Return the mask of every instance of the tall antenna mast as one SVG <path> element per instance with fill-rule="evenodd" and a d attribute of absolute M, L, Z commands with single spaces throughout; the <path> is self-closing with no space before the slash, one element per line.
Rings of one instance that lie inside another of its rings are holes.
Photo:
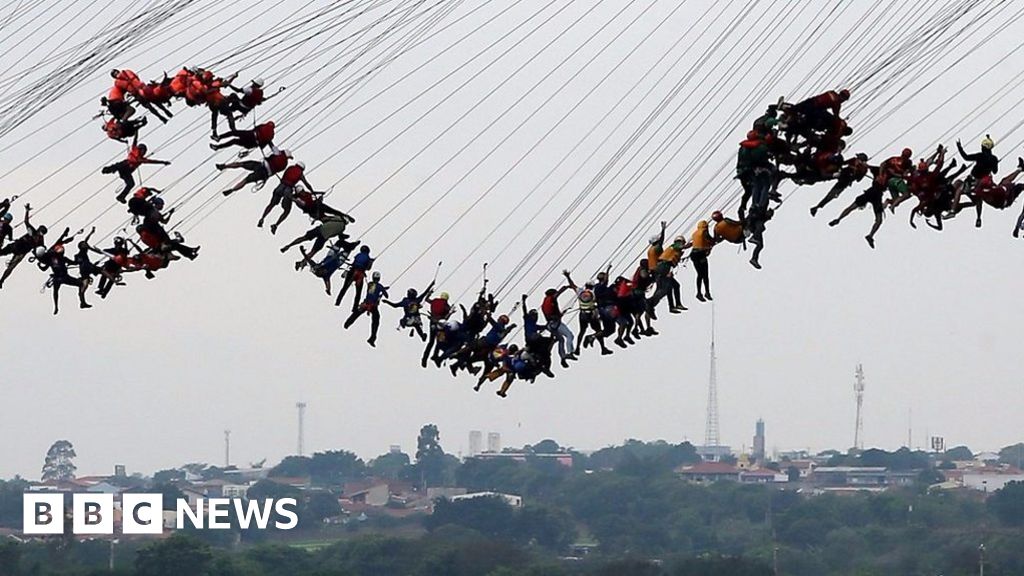
<path fill-rule="evenodd" d="M 224 464 L 225 468 L 230 467 L 230 437 L 231 431 L 228 429 L 224 430 L 225 447 Z"/>
<path fill-rule="evenodd" d="M 863 431 L 862 408 L 865 385 L 865 379 L 862 365 L 858 364 L 856 368 L 855 377 L 855 383 L 854 387 L 856 400 L 856 416 L 855 431 L 854 448 L 858 450 L 863 450 Z"/>
<path fill-rule="evenodd" d="M 298 427 L 297 450 L 297 456 L 304 456 L 304 416 L 307 405 L 305 402 L 297 402 L 295 406 L 296 406 L 298 413 Z"/>
<path fill-rule="evenodd" d="M 715 460 L 720 459 L 719 448 L 720 444 L 719 417 L 717 395 L 717 377 L 715 343 L 715 317 L 714 304 L 712 304 L 712 325 L 710 351 L 710 367 L 705 436 L 705 449 L 711 451 Z"/>

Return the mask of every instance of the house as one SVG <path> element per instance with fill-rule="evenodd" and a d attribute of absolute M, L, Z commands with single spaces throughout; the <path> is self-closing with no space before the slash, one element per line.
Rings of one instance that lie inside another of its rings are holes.
<path fill-rule="evenodd" d="M 754 470 L 745 470 L 740 472 L 739 479 L 740 483 L 755 484 L 763 484 L 786 483 L 789 479 L 787 474 L 778 472 L 768 469 L 758 469 Z"/>
<path fill-rule="evenodd" d="M 374 507 L 386 506 L 389 502 L 391 498 L 391 490 L 388 482 L 380 480 L 370 480 L 372 481 L 349 483 L 344 484 L 342 500 L 354 504 L 361 504 Z"/>
<path fill-rule="evenodd" d="M 1011 482 L 1024 482 L 1024 472 L 1015 468 L 1009 467 L 1005 468 L 965 471 L 962 476 L 961 481 L 963 487 L 984 492 L 993 492 L 1001 489 Z"/>
<path fill-rule="evenodd" d="M 453 496 L 449 499 L 453 502 L 463 500 L 468 500 L 477 498 L 496 497 L 502 499 L 505 503 L 514 508 L 523 508 L 523 500 L 522 496 L 493 492 L 476 492 Z"/>
<path fill-rule="evenodd" d="M 826 491 L 845 490 L 859 490 L 880 491 L 895 487 L 906 487 L 914 485 L 917 480 L 920 471 L 915 470 L 903 471 L 891 471 L 884 467 L 853 467 L 849 466 L 827 467 L 822 466 L 814 469 L 809 479 L 816 486 Z"/>
<path fill-rule="evenodd" d="M 518 462 L 525 462 L 529 459 L 544 460 L 549 460 L 554 461 L 563 466 L 572 468 L 573 462 L 573 456 L 569 453 L 545 453 L 539 454 L 520 451 L 508 451 L 504 452 L 481 452 L 470 457 L 470 459 L 485 460 L 510 460 Z"/>
<path fill-rule="evenodd" d="M 702 462 L 697 464 L 688 466 L 682 466 L 675 469 L 675 473 L 685 481 L 700 484 L 710 484 L 721 481 L 740 481 L 740 470 L 736 467 L 730 464 L 719 462 Z"/>

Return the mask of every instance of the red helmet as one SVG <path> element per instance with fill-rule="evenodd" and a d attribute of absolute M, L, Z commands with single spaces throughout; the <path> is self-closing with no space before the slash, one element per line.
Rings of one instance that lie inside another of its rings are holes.
<path fill-rule="evenodd" d="M 848 100 L 850 98 L 851 94 L 849 90 L 844 88 L 839 91 L 838 94 L 841 100 L 844 101 Z"/>
<path fill-rule="evenodd" d="M 149 196 L 150 192 L 148 188 L 142 187 L 135 192 L 134 195 L 135 198 L 143 199 Z"/>
<path fill-rule="evenodd" d="M 752 130 L 747 133 L 747 139 L 757 139 L 761 136 L 760 135 L 756 130 Z"/>
<path fill-rule="evenodd" d="M 913 151 L 909 148 L 904 148 L 901 154 L 903 158 L 910 159 L 913 155 Z"/>
<path fill-rule="evenodd" d="M 717 222 L 722 221 L 724 217 L 721 211 L 714 211 L 712 215 L 712 220 L 716 221 Z"/>

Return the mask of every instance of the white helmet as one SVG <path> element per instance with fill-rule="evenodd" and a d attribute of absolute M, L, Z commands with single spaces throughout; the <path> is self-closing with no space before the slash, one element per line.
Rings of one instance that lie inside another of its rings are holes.
<path fill-rule="evenodd" d="M 47 254 L 47 250 L 44 246 L 39 246 L 34 249 L 33 253 L 36 258 L 39 259 L 43 258 Z"/>
<path fill-rule="evenodd" d="M 290 159 L 293 158 L 292 152 L 289 150 L 282 150 L 281 153 L 283 153 L 286 157 Z"/>
<path fill-rule="evenodd" d="M 445 325 L 448 329 L 453 330 L 458 330 L 460 327 L 460 323 L 456 320 L 448 320 Z"/>
<path fill-rule="evenodd" d="M 378 271 L 374 271 L 372 275 L 372 279 L 376 282 L 380 280 L 382 274 Z"/>
<path fill-rule="evenodd" d="M 303 184 L 299 183 L 295 185 L 293 189 L 294 193 L 300 193 L 305 191 L 306 190 Z"/>
<path fill-rule="evenodd" d="M 258 87 L 263 87 L 264 85 L 264 80 L 261 78 L 256 78 L 252 80 L 252 84 L 253 84 Z"/>
<path fill-rule="evenodd" d="M 304 162 L 303 161 L 299 161 L 295 163 L 297 164 L 295 165 L 304 170 L 306 166 Z"/>
<path fill-rule="evenodd" d="M 658 244 L 661 240 L 661 236 L 659 235 L 655 235 L 650 237 L 649 242 L 651 244 Z"/>

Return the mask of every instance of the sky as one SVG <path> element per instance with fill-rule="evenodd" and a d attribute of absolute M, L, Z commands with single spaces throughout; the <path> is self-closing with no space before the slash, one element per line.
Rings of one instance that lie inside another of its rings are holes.
<path fill-rule="evenodd" d="M 327 200 L 357 217 L 352 232 L 371 246 L 393 295 L 428 284 L 440 260 L 439 289 L 458 295 L 476 292 L 485 261 L 492 289 L 512 278 L 500 295 L 504 312 L 526 291 L 534 302 L 566 267 L 580 280 L 610 261 L 625 270 L 662 218 L 672 220 L 670 234 L 685 233 L 739 190 L 727 173 L 746 128 L 767 103 L 850 85 L 851 149 L 883 157 L 911 145 L 919 156 L 939 141 L 975 148 L 982 134 L 992 133 L 1005 175 L 1024 150 L 1016 101 L 1021 25 L 1013 3 L 975 0 L 914 6 L 853 0 L 815 11 L 763 1 L 717 7 L 703 0 L 491 3 L 381 0 L 337 3 L 197 0 L 87 72 L 41 89 L 23 110 L 41 109 L 0 139 L 3 161 L 0 195 L 19 194 L 39 210 L 34 223 L 77 228 L 95 222 L 100 237 L 125 225 L 113 198 L 120 187 L 98 171 L 124 150 L 101 136 L 95 101 L 109 84 L 109 67 L 131 68 L 147 79 L 187 64 L 218 64 L 218 72 L 265 77 L 270 91 L 288 87 L 257 112 L 257 120 L 276 119 L 279 143 L 307 163 L 314 186 L 333 189 Z M 296 452 L 296 402 L 306 402 L 306 452 L 346 448 L 369 460 L 396 444 L 411 454 L 421 425 L 437 423 L 446 452 L 467 452 L 469 430 L 500 432 L 505 447 L 549 439 L 588 451 L 631 439 L 703 442 L 713 306 L 694 301 L 692 269 L 680 270 L 688 312 L 659 321 L 660 336 L 606 358 L 589 354 L 554 379 L 515 384 L 506 400 L 487 387 L 475 394 L 472 379 L 418 366 L 421 343 L 396 330 L 398 314 L 385 309 L 377 349 L 367 347 L 368 321 L 343 330 L 344 315 L 309 272 L 297 273 L 279 247 L 311 226 L 295 212 L 275 236 L 254 226 L 270 191 L 238 192 L 223 204 L 218 192 L 238 174 L 216 175 L 207 142 L 208 114 L 178 102 L 166 128 L 151 119 L 142 136 L 154 157 L 174 160 L 170 168 L 143 168 L 142 183 L 160 188 L 188 219 L 180 227 L 202 250 L 198 261 L 176 263 L 151 282 L 134 275 L 91 310 L 79 311 L 69 289 L 60 316 L 52 317 L 44 276 L 26 261 L 0 293 L 0 477 L 37 477 L 48 445 L 61 438 L 74 443 L 80 474 L 109 473 L 117 463 L 142 474 L 195 461 L 223 465 L 223 430 L 231 429 L 232 464 L 277 460 Z M 1024 401 L 1017 336 L 1024 316 L 1019 296 L 1024 245 L 1009 236 L 1019 208 L 986 211 L 982 230 L 965 214 L 941 232 L 907 226 L 908 204 L 886 220 L 873 251 L 864 242 L 872 217 L 860 211 L 833 230 L 826 224 L 855 194 L 849 192 L 813 219 L 807 211 L 828 189 L 820 186 L 786 190 L 787 200 L 769 225 L 760 272 L 734 246 L 720 245 L 711 256 L 722 443 L 750 447 L 756 419 L 765 419 L 769 450 L 846 448 L 854 442 L 854 367 L 865 370 L 864 444 L 889 449 L 926 446 L 931 435 L 981 451 L 1022 441 L 1018 407 Z M 118 11 L 71 0 L 5 21 L 12 7 L 0 8 L 0 86 L 25 86 L 44 57 L 128 23 L 141 1 Z M 899 38 L 872 18 L 898 23 L 901 11 L 914 11 L 918 23 L 943 10 L 970 6 L 972 11 L 902 69 L 884 59 Z M 776 28 L 764 38 L 746 33 L 748 23 L 769 18 Z M 34 15 L 48 26 L 24 25 Z"/>

